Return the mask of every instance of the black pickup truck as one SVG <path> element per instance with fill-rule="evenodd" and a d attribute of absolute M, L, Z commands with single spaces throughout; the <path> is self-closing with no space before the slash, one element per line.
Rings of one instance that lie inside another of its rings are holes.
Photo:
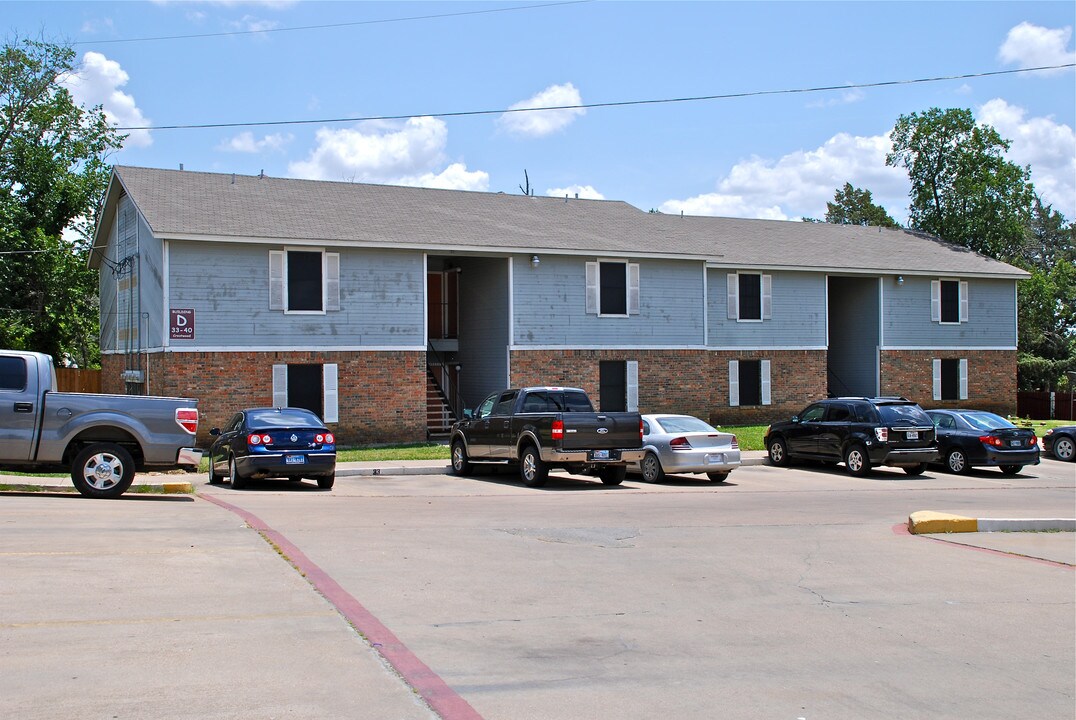
<path fill-rule="evenodd" d="M 475 462 L 495 462 L 518 464 L 522 480 L 528 487 L 544 486 L 550 468 L 563 468 L 574 474 L 597 474 L 604 484 L 617 485 L 623 481 L 629 463 L 641 461 L 643 454 L 641 416 L 637 412 L 597 413 L 583 389 L 562 387 L 529 387 L 504 390 L 490 395 L 473 411 L 465 411 L 465 418 L 453 425 L 450 439 L 452 466 L 457 475 L 469 475 Z"/>

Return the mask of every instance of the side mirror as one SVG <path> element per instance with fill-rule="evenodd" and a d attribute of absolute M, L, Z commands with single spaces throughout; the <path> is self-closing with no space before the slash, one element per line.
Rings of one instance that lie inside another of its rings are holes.
<path fill-rule="evenodd" d="M 463 419 L 472 419 L 474 415 L 473 409 L 467 408 L 463 410 Z"/>
<path fill-rule="evenodd" d="M 211 436 L 218 436 L 222 433 L 221 432 L 220 428 L 215 427 L 209 430 L 210 437 Z"/>
<path fill-rule="evenodd" d="M 792 416 L 791 421 L 793 423 L 797 423 L 797 425 L 800 421 L 800 420 L 797 414 L 796 416 Z"/>

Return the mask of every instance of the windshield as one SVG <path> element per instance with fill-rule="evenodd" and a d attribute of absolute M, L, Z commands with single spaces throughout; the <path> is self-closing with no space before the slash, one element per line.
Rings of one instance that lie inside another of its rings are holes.
<path fill-rule="evenodd" d="M 667 433 L 697 432 L 716 432 L 716 429 L 707 423 L 697 418 L 689 416 L 676 416 L 674 417 L 664 417 L 655 419 L 656 423 Z"/>
<path fill-rule="evenodd" d="M 933 422 L 919 406 L 914 404 L 878 405 L 878 411 L 884 424 L 890 426 L 932 426 Z"/>
<path fill-rule="evenodd" d="M 972 412 L 960 414 L 962 418 L 975 429 L 980 430 L 988 430 L 1012 428 L 1017 427 L 1007 420 L 995 414 L 987 412 Z"/>
<path fill-rule="evenodd" d="M 320 428 L 324 423 L 313 413 L 305 409 L 291 408 L 263 410 L 256 410 L 248 412 L 248 426 L 252 428 L 293 427 L 307 427 Z"/>

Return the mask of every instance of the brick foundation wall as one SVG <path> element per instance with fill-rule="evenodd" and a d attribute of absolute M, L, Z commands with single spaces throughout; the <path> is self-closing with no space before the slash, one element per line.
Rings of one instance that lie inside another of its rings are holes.
<path fill-rule="evenodd" d="M 880 353 L 881 369 L 881 394 L 903 396 L 915 401 L 925 408 L 964 408 L 985 410 L 1003 415 L 1016 413 L 1017 383 L 1017 352 L 1004 350 L 906 351 L 884 350 Z M 968 359 L 968 398 L 964 400 L 933 401 L 933 374 L 932 363 L 933 359 Z"/>
<path fill-rule="evenodd" d="M 633 361 L 639 362 L 639 403 L 642 411 L 648 413 L 673 412 L 694 415 L 716 424 L 731 425 L 765 423 L 797 413 L 808 403 L 826 395 L 826 351 L 605 350 L 537 350 L 533 351 L 513 351 L 511 355 L 511 381 L 514 386 L 541 385 L 558 385 L 582 387 L 597 406 L 600 395 L 600 361 Z M 771 364 L 771 405 L 752 407 L 730 407 L 729 401 L 728 362 L 732 360 L 769 360 Z"/>
<path fill-rule="evenodd" d="M 199 399 L 200 420 L 197 441 L 198 447 L 207 447 L 210 441 L 209 428 L 221 426 L 240 408 L 272 405 L 272 365 L 277 364 L 338 364 L 339 423 L 329 424 L 342 446 L 426 441 L 426 395 L 425 354 L 420 352 L 311 352 L 267 352 L 157 353 L 148 355 L 148 392 L 155 395 L 189 397 Z M 104 392 L 125 392 L 124 384 L 120 376 L 127 362 L 122 354 L 102 356 L 102 384 Z"/>

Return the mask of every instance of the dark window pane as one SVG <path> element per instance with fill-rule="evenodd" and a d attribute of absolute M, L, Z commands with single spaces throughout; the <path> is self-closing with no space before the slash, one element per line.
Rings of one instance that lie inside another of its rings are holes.
<path fill-rule="evenodd" d="M 322 366 L 318 364 L 287 365 L 287 401 L 289 406 L 306 409 L 321 417 L 323 412 L 322 404 L 323 400 Z"/>
<path fill-rule="evenodd" d="M 739 365 L 739 382 L 740 406 L 757 406 L 761 404 L 760 361 L 756 360 L 740 360 Z"/>
<path fill-rule="evenodd" d="M 960 363 L 959 359 L 941 359 L 941 399 L 946 400 L 955 400 L 959 399 L 959 367 Z"/>
<path fill-rule="evenodd" d="M 600 361 L 600 411 L 605 412 L 621 412 L 626 411 L 626 363 L 619 361 Z"/>
<path fill-rule="evenodd" d="M 0 357 L 0 389 L 7 390 L 24 390 L 26 386 L 27 375 L 26 364 L 23 358 L 15 357 Z"/>
<path fill-rule="evenodd" d="M 739 319 L 757 320 L 761 318 L 761 276 L 756 274 L 739 274 Z"/>
<path fill-rule="evenodd" d="M 306 252 L 288 251 L 288 310 L 293 311 L 322 311 L 322 257 L 320 252 Z"/>
<path fill-rule="evenodd" d="M 941 322 L 954 323 L 959 322 L 959 281 L 941 281 Z"/>
<path fill-rule="evenodd" d="M 600 264 L 600 314 L 623 315 L 627 314 L 627 267 L 625 263 L 604 263 Z"/>

